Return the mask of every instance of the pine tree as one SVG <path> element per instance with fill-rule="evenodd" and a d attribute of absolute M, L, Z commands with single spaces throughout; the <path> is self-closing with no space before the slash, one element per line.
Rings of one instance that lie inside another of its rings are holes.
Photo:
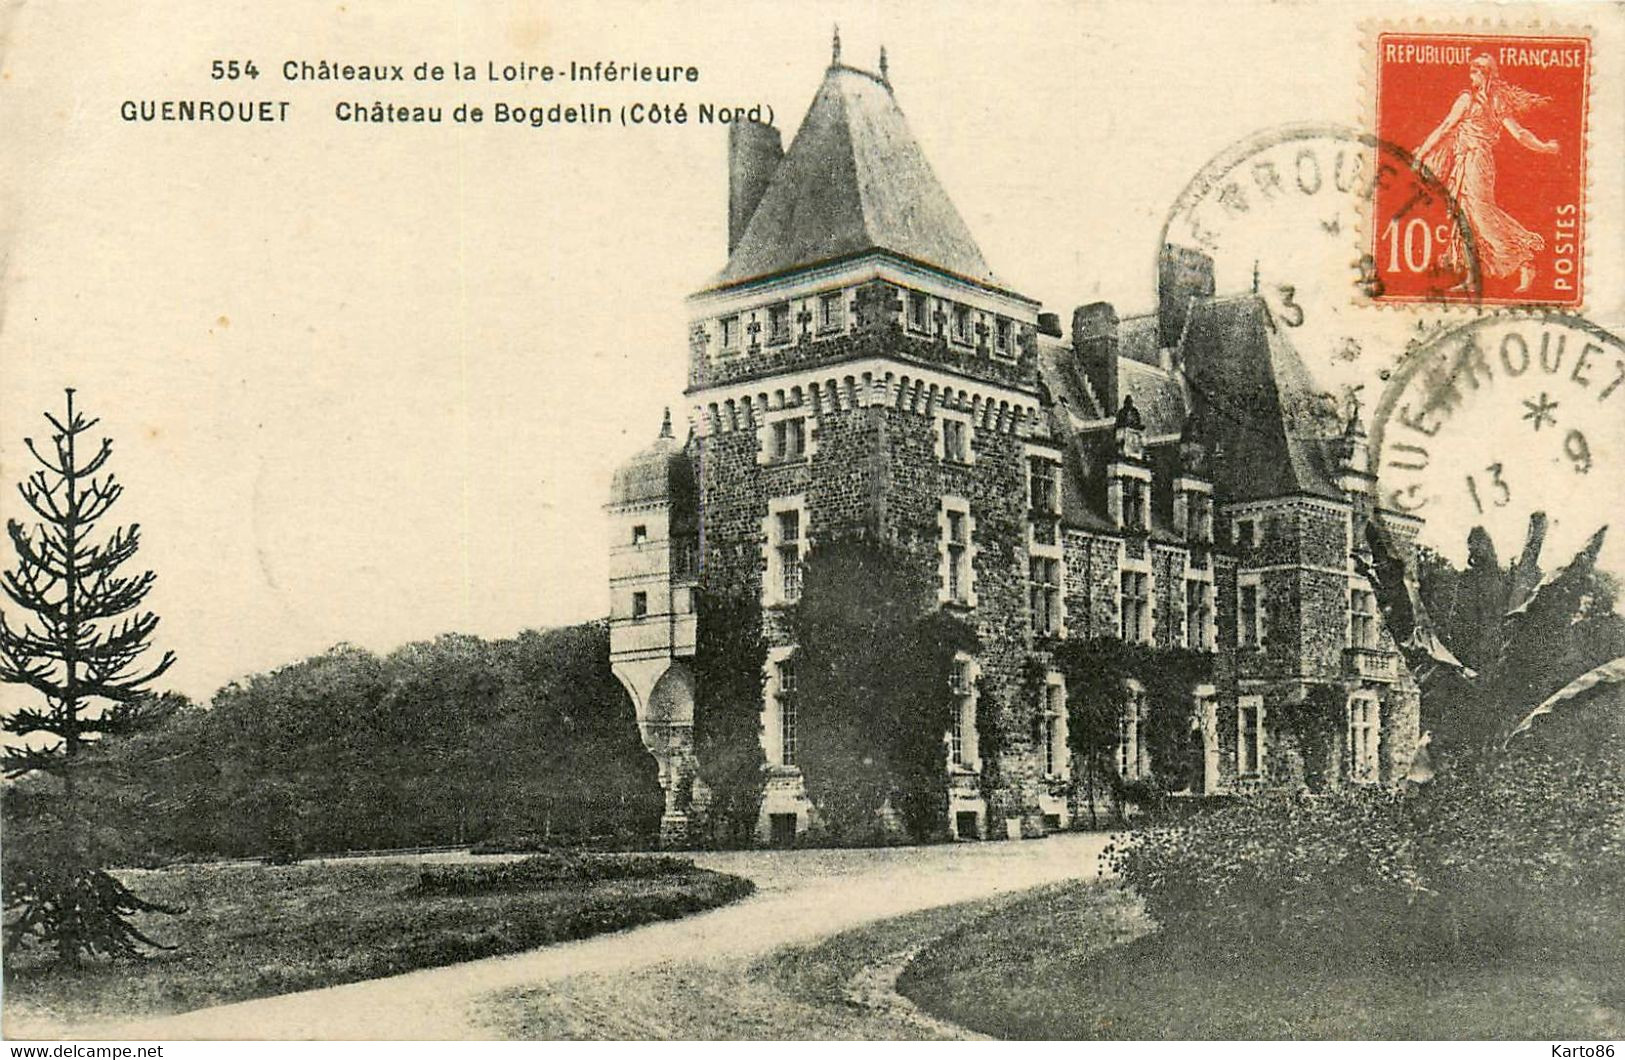
<path fill-rule="evenodd" d="M 138 666 L 158 622 L 156 614 L 139 610 L 155 579 L 152 572 L 126 576 L 117 572 L 139 550 L 139 526 L 120 528 L 98 543 L 93 531 L 124 490 L 105 469 L 113 446 L 105 437 L 87 459 L 79 437 L 98 423 L 75 410 L 73 389 L 66 391 L 66 418 L 45 415 L 53 430 L 50 454 L 24 439 L 39 466 L 17 488 L 38 521 L 32 528 L 8 519 L 7 528 L 17 566 L 0 576 L 0 589 L 29 617 L 14 625 L 0 610 L 0 680 L 26 686 L 44 697 L 44 708 L 20 708 L 7 714 L 0 726 L 11 738 L 0 761 L 7 779 L 24 779 L 7 793 L 8 833 L 4 849 L 5 950 L 8 954 L 29 938 L 54 946 L 60 959 L 75 964 L 83 954 L 134 956 L 153 942 L 126 919 L 135 912 L 174 912 L 139 898 L 105 870 L 105 851 L 88 772 L 98 760 L 85 752 L 122 717 L 119 707 L 147 697 L 149 684 L 174 664 L 169 652 L 148 670 Z"/>

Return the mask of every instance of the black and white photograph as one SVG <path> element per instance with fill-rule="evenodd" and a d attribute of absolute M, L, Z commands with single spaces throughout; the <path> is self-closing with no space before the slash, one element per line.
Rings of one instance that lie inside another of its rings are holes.
<path fill-rule="evenodd" d="M 1616 3 L 1024 0 L 1014 3 L 341 2 L 117 4 L 9 4 L 0 27 L 0 884 L 4 897 L 0 1031 L 12 1056 L 135 1058 L 246 1053 L 247 1043 L 413 1042 L 1116 1041 L 1207 1052 L 1218 1042 L 1495 1044 L 1496 1054 L 1603 1060 L 1625 1036 L 1625 411 L 1625 8 Z"/>

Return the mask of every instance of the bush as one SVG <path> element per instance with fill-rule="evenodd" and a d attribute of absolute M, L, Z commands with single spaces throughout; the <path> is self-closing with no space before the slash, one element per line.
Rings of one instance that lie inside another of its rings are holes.
<path fill-rule="evenodd" d="M 593 854 L 558 853 L 532 855 L 519 860 L 494 864 L 430 864 L 421 866 L 416 893 L 428 895 L 472 895 L 574 884 L 685 875 L 698 871 L 689 859 L 656 855 L 617 856 Z"/>
<path fill-rule="evenodd" d="M 1171 824 L 1140 828 L 1102 855 L 1166 932 L 1228 949 L 1271 947 L 1342 954 L 1407 949 L 1432 952 L 1479 948 L 1494 950 L 1572 935 L 1577 923 L 1625 918 L 1625 772 L 1618 734 L 1587 727 L 1583 749 L 1566 743 L 1555 725 L 1550 740 L 1522 747 L 1471 774 L 1446 775 L 1422 790 L 1351 788 L 1320 794 L 1262 794 Z"/>
<path fill-rule="evenodd" d="M 1404 811 L 1399 797 L 1383 791 L 1355 790 L 1331 796 L 1264 794 L 1177 825 L 1157 825 L 1136 830 L 1125 840 L 1106 849 L 1105 856 L 1124 882 L 1145 900 L 1147 911 L 1165 930 L 1191 939 L 1256 948 L 1263 946 L 1288 947 L 1327 931 L 1346 932 L 1351 903 L 1389 919 L 1401 914 L 1422 892 L 1423 885 L 1402 855 L 1397 817 Z"/>
<path fill-rule="evenodd" d="M 1430 786 L 1401 791 L 1352 788 L 1325 793 L 1268 793 L 1132 833 L 1102 855 L 1168 933 L 1218 946 L 1310 946 L 1337 954 L 1395 947 L 1424 951 L 1498 950 L 1574 936 L 1578 925 L 1625 921 L 1625 729 L 1620 721 L 1623 696 L 1608 696 L 1560 718 L 1542 719 L 1544 726 L 1496 758 L 1468 771 L 1444 772 Z"/>

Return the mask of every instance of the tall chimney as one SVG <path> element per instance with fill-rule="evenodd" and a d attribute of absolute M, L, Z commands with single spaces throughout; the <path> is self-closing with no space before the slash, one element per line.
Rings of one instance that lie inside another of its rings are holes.
<path fill-rule="evenodd" d="M 728 254 L 733 253 L 783 157 L 781 132 L 773 126 L 751 121 L 742 121 L 731 124 L 729 135 L 729 189 Z"/>
<path fill-rule="evenodd" d="M 1197 249 L 1165 244 L 1159 265 L 1158 314 L 1159 348 L 1170 348 L 1176 346 L 1183 334 L 1191 299 L 1212 297 L 1215 292 L 1214 263 L 1210 256 Z"/>
<path fill-rule="evenodd" d="M 1075 361 L 1101 405 L 1101 413 L 1109 418 L 1119 411 L 1118 381 L 1119 323 L 1115 308 L 1109 302 L 1095 302 L 1075 309 L 1072 322 L 1072 340 Z"/>

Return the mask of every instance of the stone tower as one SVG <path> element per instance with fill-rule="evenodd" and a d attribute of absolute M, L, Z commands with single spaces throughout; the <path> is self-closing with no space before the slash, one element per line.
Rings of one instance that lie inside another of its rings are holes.
<path fill-rule="evenodd" d="M 612 671 L 630 695 L 644 742 L 658 760 L 666 802 L 662 833 L 674 840 L 686 835 L 688 807 L 678 798 L 693 778 L 693 721 L 694 689 L 692 669 L 696 632 L 694 593 L 697 577 L 698 517 L 696 488 L 689 455 L 673 434 L 669 409 L 656 440 L 616 470 L 607 507 L 611 527 L 610 568 L 611 595 L 610 646 Z"/>

